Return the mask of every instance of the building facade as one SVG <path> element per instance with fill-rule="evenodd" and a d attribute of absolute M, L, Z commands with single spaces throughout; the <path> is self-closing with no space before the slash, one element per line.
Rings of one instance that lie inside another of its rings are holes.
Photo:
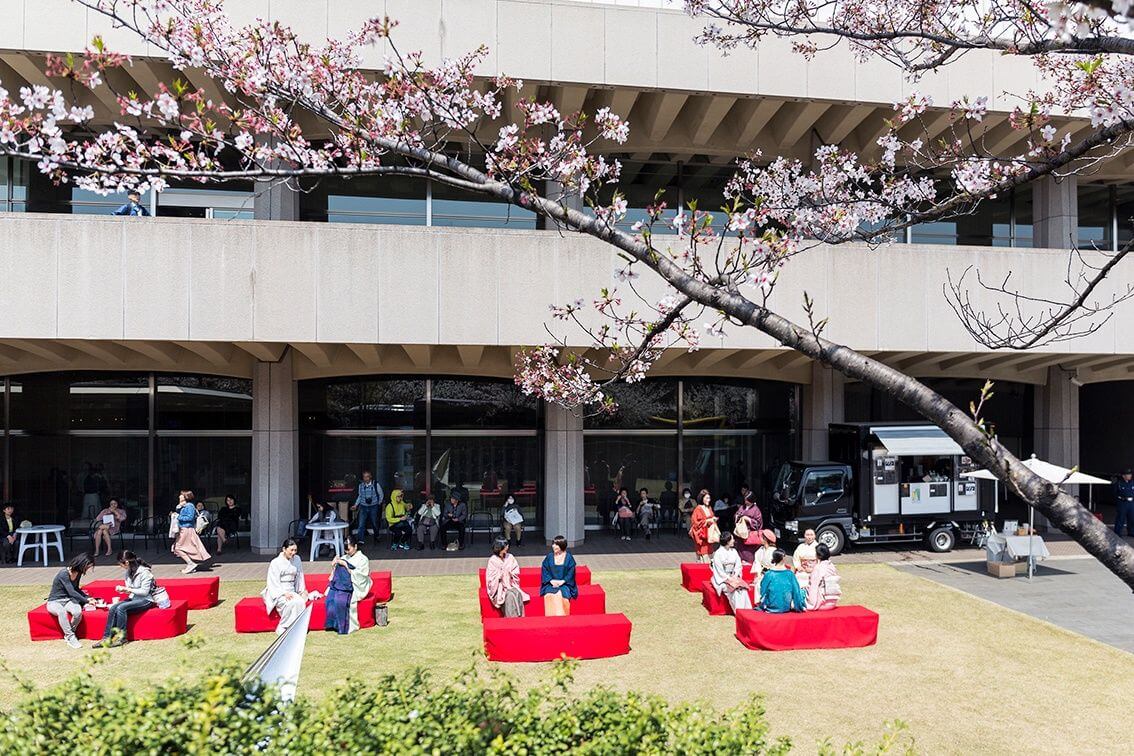
<path fill-rule="evenodd" d="M 619 412 L 591 418 L 525 398 L 510 380 L 517 351 L 546 340 L 547 305 L 591 296 L 611 282 L 618 258 L 598 241 L 549 229 L 524 211 L 404 178 L 322 182 L 299 193 L 248 186 L 175 186 L 150 201 L 153 219 L 110 217 L 120 201 L 49 184 L 29 165 L 0 157 L 0 490 L 35 522 L 78 523 L 111 496 L 123 498 L 134 522 L 163 517 L 184 487 L 213 504 L 232 493 L 249 511 L 253 548 L 270 553 L 312 500 L 347 501 L 363 468 L 415 499 L 464 487 L 477 525 L 493 526 L 505 495 L 514 495 L 538 531 L 582 542 L 619 485 L 658 495 L 688 487 L 731 496 L 744 483 L 765 496 L 779 462 L 826 456 L 826 427 L 833 421 L 905 419 L 905 408 L 748 330 L 736 329 L 696 353 L 669 349 L 644 384 L 618 388 Z M 422 49 L 430 61 L 487 43 L 492 51 L 481 74 L 509 73 L 565 111 L 607 106 L 630 117 L 632 140 L 619 148 L 632 224 L 660 189 L 670 203 L 717 207 L 731 157 L 753 149 L 805 158 L 823 142 L 870 153 L 907 84 L 885 64 L 855 62 L 844 49 L 804 62 L 778 41 L 725 57 L 691 42 L 697 24 L 674 9 L 556 0 L 312 0 L 304 3 L 228 0 L 237 17 L 276 17 L 316 38 L 341 34 L 369 13 L 398 17 L 401 49 Z M 818 249 L 792 262 L 778 282 L 772 305 L 798 319 L 805 290 L 830 320 L 827 335 L 923 379 L 964 407 L 988 378 L 999 384 L 989 415 L 1009 449 L 1108 475 L 1128 465 L 1134 444 L 1121 433 L 1134 375 L 1134 342 L 1120 314 L 1085 338 L 1024 353 L 978 350 L 940 293 L 947 276 L 975 264 L 990 281 L 1011 273 L 1024 289 L 1056 293 L 1066 274 L 1068 245 L 1113 250 L 1134 236 L 1134 168 L 1119 158 L 1085 180 L 1046 181 L 983 205 L 973 216 L 913 228 L 898 242 L 875 250 L 853 245 Z M 94 15 L 63 0 L 16 1 L 21 23 L 0 27 L 0 80 L 8 89 L 46 82 L 43 53 L 78 51 L 97 32 L 137 56 L 127 74 L 141 90 L 174 77 L 170 67 Z M 1030 67 L 1000 56 L 974 56 L 918 86 L 944 103 L 962 94 L 990 96 L 985 141 L 1008 152 L 1022 136 L 1008 126 L 1009 92 L 1035 85 Z M 658 281 L 641 280 L 646 297 L 664 294 Z M 928 128 L 945 131 L 948 118 L 931 112 Z M 1059 128 L 1074 132 L 1090 124 L 1062 117 Z M 563 333 L 580 352 L 588 346 L 579 333 Z M 91 96 L 102 117 L 111 118 L 110 104 Z"/>

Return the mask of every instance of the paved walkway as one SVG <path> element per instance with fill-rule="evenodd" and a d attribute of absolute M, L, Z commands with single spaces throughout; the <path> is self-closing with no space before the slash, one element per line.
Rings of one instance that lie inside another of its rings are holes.
<path fill-rule="evenodd" d="M 585 544 L 573 550 L 578 559 L 597 571 L 657 569 L 676 569 L 680 563 L 693 560 L 690 542 L 684 535 L 665 534 L 648 541 L 638 538 L 628 543 L 606 534 L 590 533 Z M 389 570 L 397 577 L 473 574 L 484 564 L 489 552 L 489 537 L 480 532 L 464 551 L 389 551 L 384 540 L 381 545 L 370 544 L 363 549 L 376 569 Z M 982 560 L 982 553 L 970 548 L 942 554 L 910 548 L 911 544 L 903 546 L 875 546 L 853 549 L 836 559 L 840 564 L 875 563 L 909 564 L 927 562 Z M 200 573 L 218 575 L 227 580 L 263 580 L 267 564 L 274 555 L 251 554 L 245 538 L 243 547 L 217 557 Z M 59 567 L 58 561 L 51 561 L 49 567 L 30 566 L 25 560 L 25 566 L 18 568 L 13 565 L 0 566 L 0 586 L 49 584 Z M 182 565 L 167 549 L 156 544 L 138 554 L 154 564 L 157 577 L 177 576 Z M 538 566 L 547 550 L 541 540 L 533 539 L 512 551 L 523 566 Z M 95 579 L 118 578 L 120 571 L 108 557 L 101 556 L 93 573 Z M 1070 540 L 1051 540 L 1048 547 L 1053 555 L 1084 554 L 1079 546 Z M 302 548 L 300 555 L 309 573 L 329 572 L 329 559 L 308 562 L 306 549 Z"/>
<path fill-rule="evenodd" d="M 1031 582 L 1024 575 L 1002 580 L 988 575 L 984 561 L 916 564 L 899 566 L 905 572 L 925 578 L 1043 620 L 1134 654 L 1134 600 L 1128 587 L 1092 557 L 1057 557 L 1040 563 Z"/>

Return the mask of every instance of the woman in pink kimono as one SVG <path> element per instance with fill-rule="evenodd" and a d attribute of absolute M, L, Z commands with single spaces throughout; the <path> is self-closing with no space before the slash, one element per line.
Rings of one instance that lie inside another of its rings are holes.
<path fill-rule="evenodd" d="M 510 554 L 508 541 L 502 538 L 496 538 L 493 545 L 493 555 L 489 558 L 486 568 L 486 588 L 489 599 L 493 606 L 502 610 L 505 617 L 522 617 L 524 613 L 524 603 L 530 599 L 520 588 L 520 567 L 515 557 Z"/>
<path fill-rule="evenodd" d="M 815 548 L 818 561 L 810 575 L 806 591 L 806 611 L 834 609 L 842 595 L 839 575 L 835 567 L 830 560 L 830 552 L 827 546 L 819 543 Z"/>

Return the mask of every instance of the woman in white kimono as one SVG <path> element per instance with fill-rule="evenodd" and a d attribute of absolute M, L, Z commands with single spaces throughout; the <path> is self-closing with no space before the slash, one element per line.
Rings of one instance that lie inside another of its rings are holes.
<path fill-rule="evenodd" d="M 368 558 L 361 552 L 359 543 L 353 535 L 347 535 L 344 542 L 345 556 L 336 556 L 332 563 L 332 569 L 337 565 L 342 566 L 349 571 L 353 588 L 351 596 L 348 615 L 349 621 L 349 633 L 353 633 L 360 629 L 358 610 L 359 602 L 369 594 L 372 584 Z"/>
<path fill-rule="evenodd" d="M 734 547 L 734 536 L 730 531 L 721 534 L 719 547 L 711 558 L 712 577 L 711 582 L 718 595 L 725 596 L 734 611 L 741 609 L 752 609 L 752 602 L 749 592 L 750 586 L 742 579 L 743 565 L 740 555 Z"/>
<path fill-rule="evenodd" d="M 300 559 L 297 555 L 298 547 L 294 539 L 288 538 L 282 544 L 280 554 L 270 562 L 267 573 L 267 583 L 262 595 L 266 609 L 269 614 L 275 609 L 281 618 L 276 631 L 280 635 L 297 620 L 305 609 L 308 597 Z"/>

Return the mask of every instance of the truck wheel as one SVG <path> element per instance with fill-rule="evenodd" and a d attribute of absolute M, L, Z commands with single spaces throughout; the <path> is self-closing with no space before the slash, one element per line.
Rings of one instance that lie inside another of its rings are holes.
<path fill-rule="evenodd" d="M 845 546 L 845 537 L 843 531 L 838 526 L 832 525 L 827 525 L 820 528 L 816 534 L 816 541 L 827 546 L 831 556 L 835 556 L 841 553 Z"/>
<path fill-rule="evenodd" d="M 927 539 L 928 546 L 931 551 L 939 553 L 949 552 L 954 548 L 956 540 L 955 534 L 952 528 L 948 526 L 942 526 L 934 529 L 928 534 Z"/>

